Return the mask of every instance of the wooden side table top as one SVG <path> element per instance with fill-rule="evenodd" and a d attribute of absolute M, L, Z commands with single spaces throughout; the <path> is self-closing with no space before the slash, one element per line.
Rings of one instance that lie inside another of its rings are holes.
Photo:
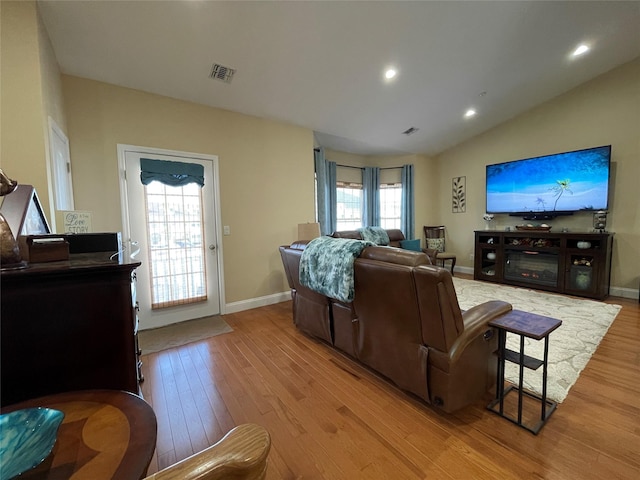
<path fill-rule="evenodd" d="M 139 479 L 144 477 L 155 449 L 157 425 L 155 415 L 152 409 L 142 398 L 127 392 L 112 390 L 87 390 L 89 391 L 69 392 L 32 399 L 3 408 L 2 414 L 25 408 L 40 407 L 53 408 L 64 412 L 65 416 L 59 429 L 56 443 L 51 453 L 38 467 L 22 474 L 20 479 L 89 479 L 93 480 L 110 479 Z"/>
<path fill-rule="evenodd" d="M 543 339 L 562 324 L 562 320 L 517 310 L 512 310 L 506 314 L 490 321 L 487 325 L 506 330 L 506 331 L 538 340 Z"/>

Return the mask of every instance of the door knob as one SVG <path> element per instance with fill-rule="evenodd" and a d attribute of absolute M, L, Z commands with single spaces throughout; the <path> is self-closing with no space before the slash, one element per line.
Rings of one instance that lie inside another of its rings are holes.
<path fill-rule="evenodd" d="M 213 251 L 214 249 L 215 251 L 216 247 L 214 244 L 210 244 L 208 248 Z"/>

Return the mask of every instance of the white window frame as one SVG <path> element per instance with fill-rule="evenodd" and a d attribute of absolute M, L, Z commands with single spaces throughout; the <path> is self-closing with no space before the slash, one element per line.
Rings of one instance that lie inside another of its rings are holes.
<path fill-rule="evenodd" d="M 401 229 L 401 213 L 402 191 L 402 184 L 398 182 L 394 183 L 381 184 L 379 189 L 380 203 L 380 227 L 387 229 Z"/>
<path fill-rule="evenodd" d="M 363 226 L 363 213 L 364 209 L 363 200 L 363 185 L 360 183 L 338 181 L 336 184 L 336 225 L 337 231 L 350 230 L 355 230 Z M 354 208 L 355 204 L 354 202 L 347 203 L 338 201 L 342 189 L 343 194 L 350 191 L 357 192 L 360 200 L 359 204 L 359 208 Z"/>

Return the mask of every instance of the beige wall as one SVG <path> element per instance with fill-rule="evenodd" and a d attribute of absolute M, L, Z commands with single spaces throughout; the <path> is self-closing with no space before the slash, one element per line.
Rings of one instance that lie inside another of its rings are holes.
<path fill-rule="evenodd" d="M 313 132 L 307 129 L 213 108 L 76 77 L 63 75 L 62 80 L 71 150 L 76 209 L 93 211 L 93 226 L 96 231 L 122 230 L 117 151 L 117 143 L 215 155 L 219 158 L 221 212 L 223 225 L 230 225 L 231 235 L 223 237 L 226 298 L 227 304 L 283 292 L 287 287 L 277 246 L 296 240 L 297 224 L 314 219 Z"/>
<path fill-rule="evenodd" d="M 438 156 L 440 189 L 438 196 L 439 221 L 446 225 L 448 233 L 447 248 L 458 253 L 458 265 L 471 267 L 473 263 L 469 257 L 473 252 L 473 229 L 484 229 L 483 215 L 485 207 L 485 165 L 559 152 L 611 144 L 613 166 L 608 225 L 608 230 L 615 232 L 611 284 L 622 289 L 637 289 L 640 272 L 640 190 L 638 183 L 640 176 L 640 58 L 597 78 L 524 114 Z M 466 175 L 468 205 L 466 213 L 451 214 L 451 178 Z M 579 213 L 569 217 L 561 217 L 549 222 L 555 231 L 567 226 L 571 231 L 589 231 L 592 227 L 592 214 Z M 492 223 L 494 227 L 501 228 L 523 223 L 522 219 L 499 214 Z"/>
<path fill-rule="evenodd" d="M 44 112 L 42 91 L 37 12 L 34 4 L 30 2 L 2 2 L 1 13 L 1 43 L 0 67 L 2 74 L 2 81 L 0 89 L 0 110 L 1 140 L 0 163 L 6 174 L 21 183 L 35 185 L 45 212 L 49 212 L 45 143 L 43 119 Z"/>
<path fill-rule="evenodd" d="M 41 74 L 43 103 L 44 114 L 52 118 L 64 133 L 66 131 L 66 119 L 62 94 L 61 79 L 61 74 L 55 54 L 47 32 L 39 16 L 38 17 L 38 35 L 40 58 L 40 70 Z M 44 124 L 48 127 L 48 123 Z"/>
<path fill-rule="evenodd" d="M 49 116 L 65 131 L 66 123 L 60 83 L 60 71 L 48 36 L 41 21 L 34 2 L 1 2 L 0 12 L 1 26 L 1 61 L 2 81 L 0 85 L 0 165 L 9 176 L 21 183 L 34 185 L 51 226 L 55 230 L 55 216 L 53 210 L 53 192 L 50 175 L 48 120 Z"/>
<path fill-rule="evenodd" d="M 121 230 L 116 144 L 120 143 L 219 155 L 222 223 L 231 227 L 232 235 L 223 239 L 227 304 L 286 291 L 286 287 L 277 246 L 294 240 L 298 223 L 314 220 L 312 148 L 315 142 L 310 130 L 69 76 L 60 77 L 51 46 L 38 17 L 34 2 L 5 2 L 1 2 L 0 165 L 15 179 L 36 186 L 46 211 L 50 213 L 49 200 L 47 118 L 50 114 L 67 133 L 70 141 L 76 208 L 94 212 L 94 230 Z M 638 213 L 640 166 L 640 58 L 444 153 L 435 158 L 418 155 L 391 157 L 362 157 L 331 151 L 327 157 L 340 163 L 386 167 L 415 164 L 416 212 L 416 238 L 422 238 L 421 225 L 442 223 L 448 226 L 448 248 L 457 252 L 459 264 L 470 268 L 474 229 L 483 228 L 484 196 L 484 168 L 486 164 L 598 145 L 612 143 L 614 167 L 609 229 L 615 233 L 612 286 L 636 290 L 640 265 L 640 217 Z M 465 214 L 451 214 L 451 177 L 466 176 L 468 204 Z M 588 230 L 592 222 L 589 214 L 554 220 L 553 227 Z M 493 223 L 498 227 L 515 224 L 519 220 L 500 216 Z"/>

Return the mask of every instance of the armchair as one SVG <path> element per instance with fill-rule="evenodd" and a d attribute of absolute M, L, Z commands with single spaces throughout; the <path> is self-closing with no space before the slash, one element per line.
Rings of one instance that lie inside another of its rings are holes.
<path fill-rule="evenodd" d="M 424 226 L 423 228 L 426 240 L 426 247 L 422 251 L 427 254 L 434 265 L 440 264 L 445 269 L 445 261 L 451 261 L 450 271 L 453 276 L 454 272 L 454 268 L 456 263 L 456 255 L 445 250 L 445 226 Z"/>

